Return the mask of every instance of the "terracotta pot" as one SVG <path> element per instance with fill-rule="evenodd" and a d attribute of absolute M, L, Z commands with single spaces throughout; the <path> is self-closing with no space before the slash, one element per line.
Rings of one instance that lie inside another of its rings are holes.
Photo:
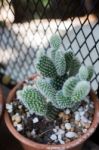
<path fill-rule="evenodd" d="M 3 97 L 3 93 L 1 87 L 0 90 L 0 122 L 2 117 L 4 104 Z"/>
<path fill-rule="evenodd" d="M 5 122 L 8 128 L 15 138 L 17 138 L 21 143 L 24 149 L 25 150 L 81 150 L 82 147 L 85 141 L 90 137 L 97 127 L 99 122 L 99 103 L 97 98 L 94 92 L 92 91 L 91 90 L 90 95 L 91 99 L 94 101 L 95 105 L 95 111 L 93 121 L 91 126 L 88 130 L 87 133 L 86 133 L 80 137 L 80 138 L 66 144 L 60 145 L 54 145 L 40 144 L 32 141 L 26 138 L 22 135 L 16 131 L 16 130 L 13 126 L 9 115 L 6 110 L 5 113 Z M 22 86 L 23 82 L 19 83 L 14 89 L 12 89 L 8 96 L 7 101 L 7 102 L 11 102 L 15 96 L 16 90 L 20 88 Z M 37 76 L 35 76 L 29 79 L 33 79 Z"/>

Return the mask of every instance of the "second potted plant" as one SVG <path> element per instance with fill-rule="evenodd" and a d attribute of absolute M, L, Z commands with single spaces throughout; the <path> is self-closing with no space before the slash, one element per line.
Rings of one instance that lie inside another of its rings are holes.
<path fill-rule="evenodd" d="M 8 97 L 6 106 L 7 110 L 5 113 L 5 121 L 7 126 L 14 136 L 20 141 L 23 146 L 25 150 L 60 150 L 58 149 L 65 150 L 69 149 L 72 150 L 81 150 L 82 145 L 95 130 L 98 124 L 99 120 L 99 103 L 95 94 L 91 89 L 90 84 L 90 80 L 93 75 L 93 69 L 91 66 L 85 67 L 87 66 L 81 66 L 80 62 L 74 54 L 72 50 L 63 51 L 61 47 L 61 39 L 56 35 L 52 35 L 50 42 L 51 48 L 49 48 L 47 52 L 43 51 L 40 51 L 35 62 L 37 71 L 38 71 L 38 75 L 34 76 L 34 77 L 24 81 L 16 86 L 10 93 Z"/>

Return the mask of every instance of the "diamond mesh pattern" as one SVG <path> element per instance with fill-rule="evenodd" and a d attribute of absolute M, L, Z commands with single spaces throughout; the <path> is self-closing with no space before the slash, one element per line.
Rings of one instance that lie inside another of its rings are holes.
<path fill-rule="evenodd" d="M 95 74 L 92 80 L 92 85 L 96 91 L 98 87 L 99 77 L 99 23 L 98 18 L 92 15 L 93 13 L 98 17 L 98 9 L 99 4 L 98 0 L 95 0 L 92 4 L 92 1 L 82 0 L 73 0 L 75 1 L 69 0 L 29 0 L 0 0 L 0 64 L 4 64 L 7 68 L 1 70 L 2 73 L 10 75 L 13 80 L 19 81 L 23 79 L 28 76 L 32 75 L 35 71 L 34 67 L 34 63 L 37 51 L 41 48 L 47 49 L 49 45 L 49 40 L 52 34 L 56 33 L 60 35 L 63 41 L 62 45 L 63 49 L 71 47 L 79 58 L 81 62 L 87 65 L 93 65 L 95 70 Z"/>

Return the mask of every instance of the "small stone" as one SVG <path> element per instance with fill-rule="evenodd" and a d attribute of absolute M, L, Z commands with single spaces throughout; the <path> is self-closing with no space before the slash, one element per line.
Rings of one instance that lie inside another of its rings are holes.
<path fill-rule="evenodd" d="M 17 124 L 17 131 L 19 131 L 19 132 L 23 130 L 22 124 Z"/>
<path fill-rule="evenodd" d="M 61 129 L 59 129 L 57 133 L 59 135 L 61 135 L 65 133 L 65 131 Z"/>
<path fill-rule="evenodd" d="M 80 112 L 80 116 L 83 116 L 85 113 L 85 111 L 81 111 L 83 112 Z"/>
<path fill-rule="evenodd" d="M 65 130 L 65 127 L 62 123 L 61 128 L 63 130 Z"/>
<path fill-rule="evenodd" d="M 12 104 L 6 104 L 6 109 L 9 110 L 13 109 L 13 108 Z"/>
<path fill-rule="evenodd" d="M 82 130 L 84 134 L 85 133 L 87 132 L 87 129 L 84 129 Z"/>
<path fill-rule="evenodd" d="M 16 127 L 17 127 L 17 122 L 13 122 L 13 126 Z"/>
<path fill-rule="evenodd" d="M 33 122 L 34 124 L 39 122 L 39 121 L 37 117 L 36 116 L 33 120 Z"/>
<path fill-rule="evenodd" d="M 90 123 L 87 123 L 83 126 L 87 129 L 90 128 Z"/>
<path fill-rule="evenodd" d="M 64 135 L 66 135 L 66 137 L 71 139 L 72 138 L 77 137 L 77 134 L 74 132 L 68 132 Z"/>
<path fill-rule="evenodd" d="M 60 144 L 65 144 L 65 142 L 63 140 L 59 139 Z"/>
<path fill-rule="evenodd" d="M 21 121 L 21 117 L 19 116 L 15 116 L 15 121 L 18 123 L 22 122 Z"/>
<path fill-rule="evenodd" d="M 61 140 L 62 138 L 61 134 L 58 135 L 58 140 Z"/>
<path fill-rule="evenodd" d="M 71 124 L 69 123 L 65 123 L 65 128 L 68 130 L 72 129 L 71 128 Z"/>
<path fill-rule="evenodd" d="M 22 105 L 19 105 L 18 108 L 21 109 L 22 109 Z"/>
<path fill-rule="evenodd" d="M 63 119 L 65 122 L 65 120 L 69 120 L 71 116 L 70 113 L 69 115 L 65 115 Z"/>
<path fill-rule="evenodd" d="M 54 131 L 56 134 L 57 130 L 58 129 L 53 129 L 53 133 Z"/>
<path fill-rule="evenodd" d="M 70 114 L 70 110 L 68 109 L 67 108 L 64 112 L 66 113 L 64 114 L 68 114 L 66 115 Z"/>
<path fill-rule="evenodd" d="M 31 134 L 33 137 L 37 134 L 36 133 L 34 128 L 31 132 Z"/>
<path fill-rule="evenodd" d="M 54 128 L 58 130 L 59 128 L 59 126 L 57 126 Z"/>
<path fill-rule="evenodd" d="M 75 115 L 75 119 L 76 121 L 80 121 L 81 117 L 80 118 L 80 113 L 76 113 Z"/>
<path fill-rule="evenodd" d="M 57 140 L 57 136 L 54 134 L 53 133 L 50 137 L 50 139 L 54 141 Z"/>
<path fill-rule="evenodd" d="M 84 116 L 82 116 L 81 119 L 82 123 L 87 123 L 88 121 L 88 119 Z"/>
<path fill-rule="evenodd" d="M 64 118 L 64 114 L 65 116 L 64 112 L 60 112 L 59 114 L 59 118 Z"/>
<path fill-rule="evenodd" d="M 77 110 L 80 112 L 84 111 L 84 108 L 82 106 Z"/>

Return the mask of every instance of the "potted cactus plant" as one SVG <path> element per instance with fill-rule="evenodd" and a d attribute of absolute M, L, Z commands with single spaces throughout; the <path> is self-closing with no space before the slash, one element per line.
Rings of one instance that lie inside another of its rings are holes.
<path fill-rule="evenodd" d="M 50 40 L 51 47 L 46 52 L 42 50 L 37 54 L 37 58 L 35 64 L 38 74 L 18 84 L 9 94 L 7 101 L 6 107 L 7 111 L 5 113 L 5 121 L 7 126 L 13 135 L 20 141 L 23 146 L 25 150 L 57 150 L 61 149 L 62 150 L 68 150 L 66 149 L 75 150 L 80 150 L 84 142 L 95 130 L 98 124 L 99 116 L 99 104 L 97 98 L 95 94 L 91 89 L 90 80 L 93 75 L 93 69 L 91 65 L 87 67 L 81 64 L 77 57 L 76 57 L 71 49 L 64 51 L 61 47 L 61 40 L 59 36 L 53 35 Z"/>

